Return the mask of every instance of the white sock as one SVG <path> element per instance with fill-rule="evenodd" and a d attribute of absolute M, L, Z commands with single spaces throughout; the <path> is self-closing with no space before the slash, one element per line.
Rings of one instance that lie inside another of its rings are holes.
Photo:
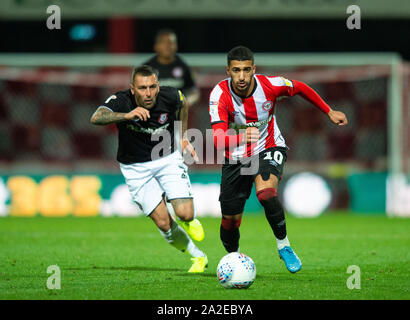
<path fill-rule="evenodd" d="M 185 251 L 187 248 L 189 241 L 189 239 L 187 235 L 183 229 L 172 219 L 171 220 L 171 228 L 167 231 L 165 232 L 159 229 L 160 233 L 168 243 L 175 247 L 177 249 L 181 251 Z"/>
<path fill-rule="evenodd" d="M 284 248 L 286 246 L 290 246 L 289 239 L 288 241 L 287 235 L 285 238 L 281 240 L 276 238 L 277 243 L 277 247 L 279 251 L 280 250 Z"/>
<path fill-rule="evenodd" d="M 198 249 L 189 237 L 187 233 L 173 220 L 171 220 L 171 227 L 168 231 L 164 232 L 159 229 L 160 233 L 164 238 L 170 244 L 180 251 L 189 253 L 191 256 L 195 257 L 202 256 L 206 256 L 202 251 Z"/>
<path fill-rule="evenodd" d="M 205 256 L 205 254 L 197 247 L 196 246 L 190 238 L 189 241 L 187 249 L 188 253 L 193 257 L 198 257 Z"/>

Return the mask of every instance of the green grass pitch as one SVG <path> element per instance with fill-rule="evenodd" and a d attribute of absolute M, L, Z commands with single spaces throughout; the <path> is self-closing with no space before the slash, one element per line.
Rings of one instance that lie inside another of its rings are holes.
<path fill-rule="evenodd" d="M 272 232 L 263 214 L 244 216 L 241 228 L 240 250 L 255 260 L 257 271 L 255 283 L 247 290 L 225 289 L 219 285 L 215 273 L 219 259 L 226 254 L 219 239 L 219 218 L 201 218 L 207 237 L 197 245 L 206 252 L 209 258 L 209 266 L 204 274 L 187 274 L 190 264 L 189 256 L 178 251 L 165 242 L 151 221 L 146 217 L 132 218 L 14 218 L 8 217 L 0 219 L 0 299 L 120 299 L 157 300 L 161 299 L 184 300 L 198 299 L 205 300 L 260 299 L 264 300 L 289 299 L 410 299 L 410 219 L 392 219 L 382 216 L 359 216 L 333 213 L 312 219 L 287 218 L 288 234 L 292 247 L 301 259 L 303 264 L 302 270 L 295 274 L 289 273 L 278 256 Z M 47 268 L 51 265 L 59 265 L 61 272 L 61 290 L 47 290 Z M 360 289 L 347 289 L 346 281 L 352 274 L 347 274 L 347 269 L 351 264 L 360 267 Z"/>

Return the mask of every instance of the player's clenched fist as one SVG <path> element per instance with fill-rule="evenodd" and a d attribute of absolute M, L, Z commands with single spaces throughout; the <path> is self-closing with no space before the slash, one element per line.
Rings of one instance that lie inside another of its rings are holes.
<path fill-rule="evenodd" d="M 339 125 L 346 125 L 348 122 L 346 116 L 343 112 L 332 110 L 330 110 L 328 114 L 328 115 L 332 122 Z"/>
<path fill-rule="evenodd" d="M 246 143 L 254 143 L 258 141 L 259 137 L 259 130 L 255 127 L 248 127 L 243 137 L 243 142 Z"/>
<path fill-rule="evenodd" d="M 144 108 L 140 107 L 137 107 L 125 115 L 125 118 L 128 120 L 134 120 L 138 119 L 143 121 L 147 121 L 150 117 L 150 114 L 148 110 Z"/>

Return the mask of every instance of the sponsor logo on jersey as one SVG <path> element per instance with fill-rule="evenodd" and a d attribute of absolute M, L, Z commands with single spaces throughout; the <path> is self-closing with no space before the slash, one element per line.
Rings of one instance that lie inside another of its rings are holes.
<path fill-rule="evenodd" d="M 218 106 L 219 102 L 218 104 L 218 101 L 210 101 L 209 105 L 212 106 Z"/>
<path fill-rule="evenodd" d="M 218 106 L 218 102 L 212 103 L 211 101 L 209 110 L 211 118 L 211 122 L 218 121 L 219 121 Z"/>
<path fill-rule="evenodd" d="M 152 129 L 154 128 L 144 128 L 137 124 L 127 124 L 126 128 L 133 131 L 138 132 L 140 132 L 148 134 L 159 134 L 166 130 L 169 125 L 169 123 L 166 124 L 158 128 Z"/>
<path fill-rule="evenodd" d="M 247 123 L 246 125 L 249 127 L 259 127 L 265 125 L 271 121 L 273 117 L 272 113 L 267 119 L 259 121 Z"/>
<path fill-rule="evenodd" d="M 159 116 L 158 121 L 160 124 L 164 124 L 168 119 L 168 115 L 167 113 L 163 113 Z"/>
<path fill-rule="evenodd" d="M 284 82 L 286 86 L 290 87 L 294 86 L 292 84 L 292 82 L 285 78 L 281 77 Z"/>
<path fill-rule="evenodd" d="M 262 106 L 262 109 L 266 111 L 270 111 L 268 110 L 272 109 L 273 105 L 273 102 L 268 100 L 269 101 L 265 101 Z"/>
<path fill-rule="evenodd" d="M 273 116 L 272 113 L 267 119 L 259 121 L 253 122 L 248 123 L 243 125 L 232 123 L 229 124 L 229 127 L 236 130 L 242 129 L 246 129 L 248 127 L 257 127 L 257 128 L 267 124 L 272 120 Z"/>

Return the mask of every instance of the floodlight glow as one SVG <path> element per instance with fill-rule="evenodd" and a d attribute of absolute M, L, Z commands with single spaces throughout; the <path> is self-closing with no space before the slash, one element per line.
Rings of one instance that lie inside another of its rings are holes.
<path fill-rule="evenodd" d="M 287 182 L 284 189 L 284 204 L 287 210 L 292 214 L 298 217 L 317 217 L 329 206 L 332 196 L 330 188 L 324 179 L 320 176 L 316 174 L 308 172 L 304 172 L 292 176 Z"/>

